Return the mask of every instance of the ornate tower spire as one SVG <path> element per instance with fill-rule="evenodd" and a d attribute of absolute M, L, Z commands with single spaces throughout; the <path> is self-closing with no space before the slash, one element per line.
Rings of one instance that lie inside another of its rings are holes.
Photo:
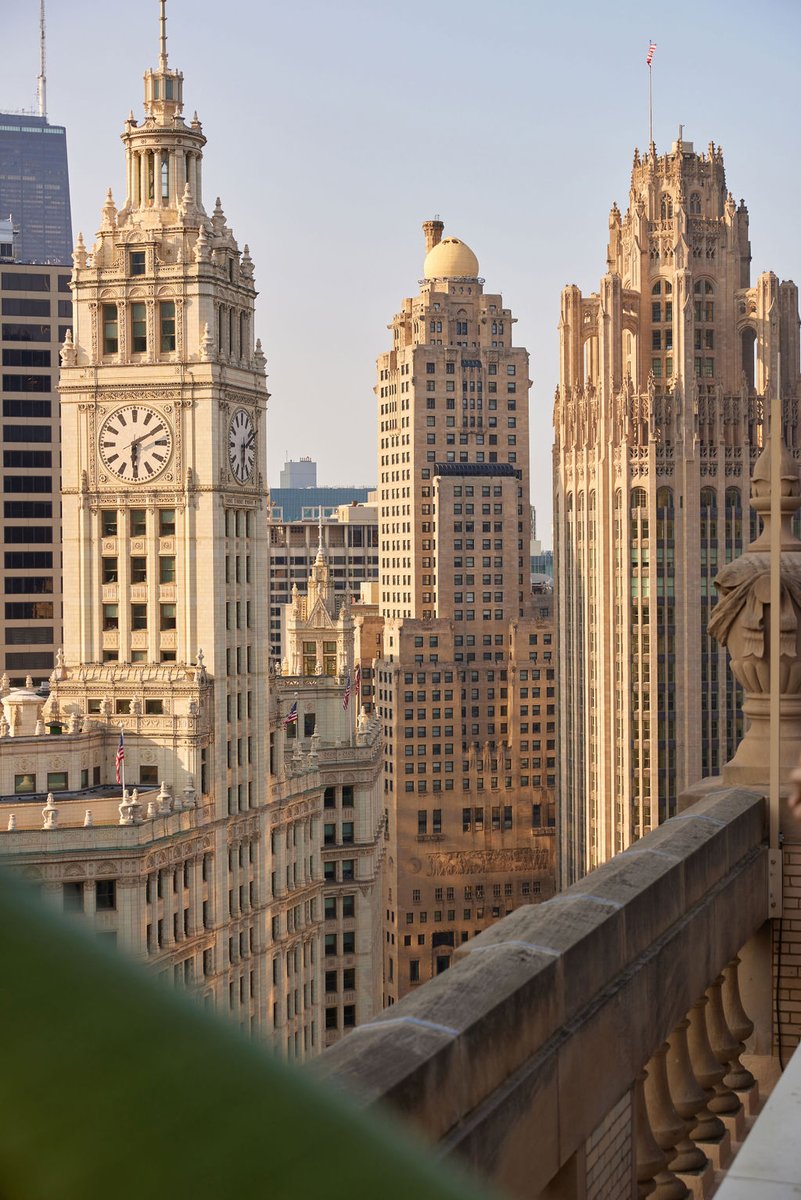
<path fill-rule="evenodd" d="M 205 144 L 201 124 L 196 115 L 188 126 L 183 119 L 183 73 L 169 67 L 166 26 L 166 0 L 160 0 L 158 68 L 149 68 L 144 75 L 144 120 L 140 126 L 131 112 L 121 136 L 126 148 L 128 189 L 126 202 L 121 213 L 122 220 L 142 210 L 167 210 L 172 214 L 182 207 L 181 216 L 185 221 L 190 209 L 196 210 L 200 220 L 205 218 L 201 193 L 202 148 Z"/>

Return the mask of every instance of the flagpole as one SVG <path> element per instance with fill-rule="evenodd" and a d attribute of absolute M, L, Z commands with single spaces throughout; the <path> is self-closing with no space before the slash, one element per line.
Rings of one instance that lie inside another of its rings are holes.
<path fill-rule="evenodd" d="M 653 103 L 652 80 L 652 63 L 656 47 L 656 43 L 650 40 L 646 61 L 649 73 L 649 152 L 653 151 Z"/>
<path fill-rule="evenodd" d="M 122 799 L 125 800 L 125 767 L 124 744 L 124 723 L 119 722 L 120 736 L 123 742 L 123 754 L 120 760 L 120 777 L 122 792 Z"/>

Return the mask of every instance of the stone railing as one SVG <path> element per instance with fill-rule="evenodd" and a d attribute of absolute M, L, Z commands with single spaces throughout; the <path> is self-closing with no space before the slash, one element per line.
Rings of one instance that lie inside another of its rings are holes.
<path fill-rule="evenodd" d="M 711 1195 L 717 1171 L 725 1167 L 755 1105 L 757 1085 L 738 1059 L 753 1028 L 739 1000 L 737 968 L 741 951 L 750 985 L 756 977 L 754 936 L 766 922 L 768 905 L 768 853 L 764 828 L 765 794 L 741 789 L 719 788 L 554 899 L 519 909 L 460 948 L 453 967 L 322 1054 L 313 1069 L 356 1097 L 363 1106 L 383 1105 L 412 1120 L 446 1155 L 455 1154 L 512 1198 L 624 1198 L 655 1193 L 664 1198 Z M 764 1012 L 764 998 L 749 993 L 748 1002 Z"/>

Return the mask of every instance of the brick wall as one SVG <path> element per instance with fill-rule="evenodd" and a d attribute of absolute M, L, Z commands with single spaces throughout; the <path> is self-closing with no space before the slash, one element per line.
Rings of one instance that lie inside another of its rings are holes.
<path fill-rule="evenodd" d="M 632 1094 L 629 1090 L 596 1128 L 586 1142 L 586 1200 L 617 1200 L 631 1193 L 633 1168 L 632 1153 L 634 1136 L 633 1125 Z"/>

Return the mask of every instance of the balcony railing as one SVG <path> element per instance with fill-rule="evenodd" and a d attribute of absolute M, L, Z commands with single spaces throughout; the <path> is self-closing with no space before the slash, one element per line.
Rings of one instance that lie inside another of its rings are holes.
<path fill-rule="evenodd" d="M 757 1084 L 739 1060 L 753 1028 L 738 997 L 738 964 L 742 953 L 750 994 L 756 978 L 754 937 L 769 916 L 763 793 L 719 788 L 551 901 L 517 910 L 460 948 L 450 969 L 325 1052 L 312 1069 L 358 1098 L 364 1107 L 388 1106 L 414 1123 L 444 1154 L 457 1156 L 510 1197 L 625 1197 L 710 1195 L 757 1106 Z"/>

